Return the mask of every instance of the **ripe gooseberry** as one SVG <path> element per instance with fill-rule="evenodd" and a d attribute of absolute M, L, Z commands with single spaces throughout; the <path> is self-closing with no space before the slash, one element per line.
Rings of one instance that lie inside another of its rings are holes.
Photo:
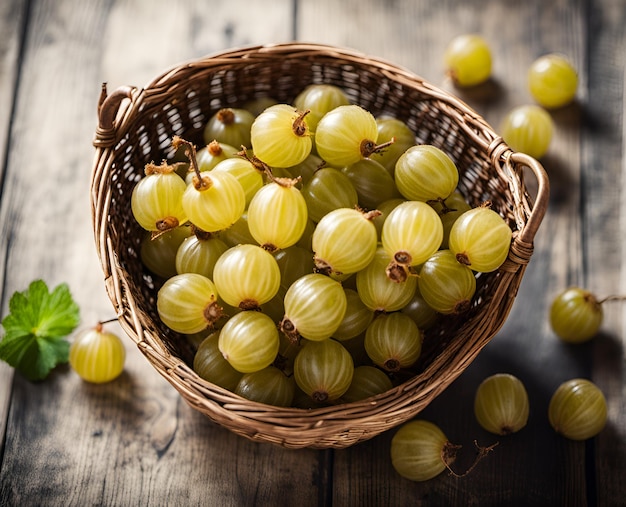
<path fill-rule="evenodd" d="M 514 108 L 505 115 L 500 128 L 504 141 L 514 150 L 528 154 L 530 156 L 538 159 L 544 156 L 550 145 L 554 129 L 553 120 L 546 110 L 539 106 L 535 105 L 522 105 Z"/>
<path fill-rule="evenodd" d="M 116 334 L 103 331 L 103 323 L 98 323 L 95 327 L 84 330 L 78 333 L 70 346 L 69 357 L 70 366 L 83 380 L 98 384 L 112 381 L 120 375 L 124 368 L 126 353 L 125 348 L 121 340 Z"/>
<path fill-rule="evenodd" d="M 174 166 L 165 163 L 158 165 L 150 163 L 145 166 L 145 176 L 134 186 L 131 196 L 131 211 L 136 221 L 147 231 L 164 232 L 183 224 L 187 221 L 187 214 L 182 204 L 182 200 L 186 187 L 184 180 L 174 171 Z"/>
<path fill-rule="evenodd" d="M 534 99 L 542 106 L 548 108 L 556 108 L 564 106 L 572 102 L 576 94 L 578 83 L 578 76 L 576 70 L 568 59 L 559 54 L 551 53 L 542 56 L 536 59 L 531 65 L 528 71 L 528 84 L 530 92 Z"/>
<path fill-rule="evenodd" d="M 476 391 L 474 402 L 474 410 L 475 416 L 482 428 L 492 433 L 500 435 L 506 435 L 514 433 L 523 428 L 527 423 L 529 415 L 529 401 L 527 392 L 522 382 L 516 377 L 510 374 L 501 373 L 492 375 L 483 380 Z"/>
<path fill-rule="evenodd" d="M 481 206 L 462 213 L 454 222 L 450 229 L 448 239 L 449 249 L 455 254 L 457 261 L 477 272 L 492 272 L 499 268 L 506 259 L 511 245 L 512 233 L 511 228 L 497 212 L 485 206 Z"/>
<path fill-rule="evenodd" d="M 476 34 L 462 34 L 452 39 L 445 50 L 444 56 L 444 60 L 448 75 L 457 86 L 466 87 L 477 85 L 483 83 L 490 77 L 492 68 L 492 58 L 490 49 L 488 44 L 484 38 Z"/>
<path fill-rule="evenodd" d="M 285 104 L 276 104 L 268 108 L 256 117 L 251 127 L 251 142 L 254 155 L 266 164 L 272 167 L 288 167 L 296 165 L 304 161 L 311 152 L 312 140 L 306 120 L 306 116 L 309 111 L 300 111 L 292 106 Z"/>
<path fill-rule="evenodd" d="M 325 114 L 318 123 L 315 138 L 317 151 L 320 157 L 332 166 L 341 167 L 351 165 L 363 158 L 367 158 L 384 148 L 377 145 L 378 129 L 374 116 L 367 110 L 357 105 L 351 104 L 339 106 Z"/>
<path fill-rule="evenodd" d="M 549 315 L 550 325 L 557 336 L 564 341 L 570 343 L 581 343 L 589 340 L 596 335 L 603 321 L 603 311 L 599 300 L 589 291 L 579 287 L 570 287 L 556 295 L 552 302 Z"/>
<path fill-rule="evenodd" d="M 592 381 L 577 378 L 569 380 L 561 384 L 554 393 L 549 403 L 548 414 L 550 423 L 555 431 L 572 440 L 585 440 L 595 436 L 605 427 L 607 416 L 606 400 L 601 390 Z"/>

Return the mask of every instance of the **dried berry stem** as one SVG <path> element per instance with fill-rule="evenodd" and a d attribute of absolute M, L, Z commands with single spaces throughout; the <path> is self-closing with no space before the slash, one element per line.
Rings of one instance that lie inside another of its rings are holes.
<path fill-rule="evenodd" d="M 185 154 L 188 158 L 191 166 L 195 174 L 194 185 L 197 190 L 207 190 L 211 185 L 210 179 L 203 179 L 197 162 L 196 149 L 192 143 L 178 136 L 174 136 L 172 143 L 173 147 L 177 149 L 181 146 L 185 146 Z"/>
<path fill-rule="evenodd" d="M 310 110 L 305 110 L 307 111 L 298 112 L 298 117 L 294 121 L 292 127 L 294 134 L 299 137 L 302 137 L 308 134 L 308 127 L 304 120 L 305 116 L 310 113 Z"/>
<path fill-rule="evenodd" d="M 375 153 L 379 153 L 391 145 L 396 141 L 394 136 L 390 141 L 377 145 L 374 141 L 366 139 L 362 140 L 360 144 L 360 149 L 361 155 L 365 158 L 369 157 Z"/>
<path fill-rule="evenodd" d="M 622 301 L 626 300 L 626 295 L 610 295 L 596 302 L 600 305 L 606 302 L 611 301 Z"/>
<path fill-rule="evenodd" d="M 450 474 L 458 478 L 468 475 L 476 466 L 483 459 L 498 445 L 498 442 L 486 447 L 479 446 L 476 440 L 473 441 L 477 449 L 477 454 L 473 463 L 467 470 L 460 474 L 454 471 L 451 467 L 456 458 L 458 450 L 463 446 L 459 445 L 455 445 L 449 442 L 444 445 L 441 452 L 441 458 L 447 469 L 449 470 Z"/>

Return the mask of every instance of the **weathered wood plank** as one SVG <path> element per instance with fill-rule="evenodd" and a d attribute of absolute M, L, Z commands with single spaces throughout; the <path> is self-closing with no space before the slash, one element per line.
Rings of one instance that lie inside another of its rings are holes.
<path fill-rule="evenodd" d="M 6 293 L 24 289 L 33 278 L 44 277 L 50 285 L 67 281 L 81 309 L 84 326 L 112 316 L 93 245 L 88 198 L 88 185 L 93 154 L 91 143 L 96 123 L 95 110 L 102 80 L 108 80 L 112 89 L 122 84 L 142 85 L 167 68 L 184 60 L 232 46 L 291 39 L 292 2 L 280 0 L 264 5 L 235 0 L 227 3 L 188 2 L 174 7 L 169 1 L 83 2 L 70 0 L 63 2 L 31 1 L 31 17 L 14 124 L 11 133 L 10 160 L 0 214 L 3 230 L 1 247 L 6 260 Z M 325 473 L 328 452 L 296 451 L 250 442 L 214 425 L 186 405 L 175 390 L 162 378 L 127 340 L 128 360 L 123 376 L 106 386 L 90 386 L 79 380 L 67 367 L 57 369 L 47 381 L 33 385 L 16 374 L 0 474 L 0 505 L 281 505 L 325 505 L 329 478 Z"/>
<path fill-rule="evenodd" d="M 583 177 L 587 206 L 585 211 L 584 230 L 586 266 L 584 283 L 600 297 L 626 294 L 626 273 L 624 266 L 626 247 L 626 210 L 624 199 L 626 195 L 624 155 L 625 151 L 626 113 L 624 98 L 626 94 L 626 40 L 623 27 L 626 22 L 626 10 L 622 2 L 606 0 L 590 10 L 588 49 L 588 92 L 585 112 L 588 119 L 582 142 L 583 162 Z M 625 344 L 624 331 L 626 327 L 624 301 L 604 304 L 605 319 L 600 336 L 595 341 L 593 349 L 592 378 L 604 392 L 608 402 L 609 420 L 607 427 L 594 441 L 591 449 L 594 454 L 596 487 L 594 493 L 598 506 L 609 506 L 618 498 L 626 498 L 626 485 L 620 478 L 626 476 L 626 429 L 623 422 L 626 416 L 624 356 Z"/>
<path fill-rule="evenodd" d="M 558 343 L 547 326 L 547 308 L 556 291 L 580 277 L 583 269 L 581 224 L 580 150 L 581 110 L 574 105 L 553 115 L 558 127 L 549 153 L 543 161 L 555 185 L 549 213 L 536 240 L 536 252 L 520 289 L 518 299 L 504 328 L 454 385 L 420 415 L 439 423 L 452 441 L 463 445 L 465 454 L 458 468 L 470 461 L 475 437 L 481 445 L 500 444 L 468 477 L 458 479 L 444 475 L 423 484 L 413 484 L 394 475 L 388 456 L 390 438 L 387 434 L 356 448 L 335 455 L 333 497 L 336 503 L 376 504 L 367 498 L 391 498 L 400 505 L 427 503 L 463 506 L 477 501 L 482 505 L 502 505 L 523 501 L 525 505 L 558 504 L 562 498 L 569 497 L 568 505 L 586 505 L 585 446 L 564 441 L 553 432 L 547 422 L 547 405 L 552 391 L 565 378 L 589 374 L 588 349 L 571 350 Z M 373 1 L 336 3 L 301 1 L 299 31 L 300 37 L 354 48 L 399 63 L 464 99 L 497 129 L 509 108 L 532 101 L 526 89 L 526 70 L 535 57 L 552 50 L 567 54 L 582 72 L 581 97 L 585 96 L 585 58 L 586 8 L 584 2 L 483 2 L 479 5 L 447 0 L 433 4 L 400 1 L 385 3 Z M 531 419 L 521 434 L 504 439 L 487 434 L 477 425 L 473 415 L 473 397 L 478 384 L 491 373 L 512 372 L 525 382 L 531 401 Z M 494 57 L 493 82 L 475 90 L 456 90 L 443 75 L 443 50 L 453 35 L 478 31 L 490 42 Z M 307 19 L 326 19 L 324 27 L 314 29 Z M 349 25 L 343 20 L 350 15 L 355 21 Z"/>
<path fill-rule="evenodd" d="M 467 371 L 421 415 L 440 424 L 451 440 L 464 446 L 454 470 L 462 471 L 473 460 L 473 438 L 481 445 L 500 444 L 468 477 L 456 478 L 443 474 L 428 483 L 415 484 L 396 476 L 388 457 L 392 431 L 350 449 L 330 452 L 290 451 L 248 441 L 215 426 L 190 408 L 129 342 L 126 372 L 115 382 L 102 387 L 84 384 L 65 366 L 41 384 L 30 384 L 0 364 L 0 431 L 8 423 L 0 467 L 0 505 L 209 505 L 514 505 L 613 505 L 624 498 L 625 436 L 623 306 L 607 304 L 604 331 L 594 342 L 578 347 L 566 346 L 554 338 L 547 323 L 547 309 L 554 294 L 569 283 L 585 284 L 602 294 L 625 293 L 623 173 L 625 9 L 620 0 L 583 1 L 477 2 L 346 1 L 339 2 L 299 0 L 295 32 L 299 39 L 351 47 L 405 66 L 450 90 L 441 66 L 444 44 L 456 33 L 480 31 L 492 42 L 496 64 L 493 84 L 481 89 L 457 93 L 496 127 L 509 107 L 531 100 L 525 88 L 525 70 L 535 56 L 554 49 L 570 56 L 581 72 L 580 104 L 553 113 L 558 132 L 544 164 L 552 180 L 551 208 L 536 240 L 536 251 L 507 324 Z M 23 290 L 34 277 L 43 277 L 51 284 L 67 281 L 83 311 L 84 325 L 112 316 L 93 249 L 87 199 L 97 96 L 101 81 L 108 81 L 110 91 L 122 84 L 143 85 L 161 71 L 179 61 L 237 45 L 280 41 L 293 38 L 293 1 L 208 3 L 198 0 L 176 3 L 144 0 L 48 2 L 33 0 L 13 124 L 5 140 L 10 140 L 0 212 L 0 259 L 4 306 L 13 290 Z M 609 426 L 598 438 L 585 444 L 566 441 L 550 430 L 546 413 L 550 396 L 560 381 L 574 376 L 592 377 L 605 390 L 609 404 Z M 516 435 L 499 438 L 482 431 L 472 416 L 472 399 L 479 381 L 500 370 L 518 375 L 525 383 L 532 401 L 529 425 Z M 10 1 L 0 6 L 0 45 L 16 38 L 15 16 L 29 3 Z M 10 53 L 0 52 L 0 100 L 14 94 L 4 83 L 17 69 Z M 8 112 L 0 102 L 0 130 Z"/>
<path fill-rule="evenodd" d="M 7 144 L 9 137 L 10 125 L 19 70 L 19 56 L 21 52 L 21 44 L 25 21 L 27 17 L 27 4 L 18 0 L 4 1 L 0 7 L 0 195 L 1 197 L 6 170 Z M 5 363 L 0 363 L 0 455 L 2 451 L 8 406 L 10 397 L 13 372 Z M 8 304 L 7 297 L 1 297 L 0 301 L 2 316 Z M 4 272 L 0 268 L 0 288 L 4 282 Z M 0 252 L 0 265 L 4 266 L 4 255 Z M 1 241 L 4 241 L 4 234 Z"/>

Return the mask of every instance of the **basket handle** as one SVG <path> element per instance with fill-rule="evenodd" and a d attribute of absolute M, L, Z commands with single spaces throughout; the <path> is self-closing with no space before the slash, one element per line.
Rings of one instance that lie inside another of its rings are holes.
<path fill-rule="evenodd" d="M 547 210 L 549 199 L 549 178 L 543 166 L 534 158 L 522 152 L 514 152 L 510 154 L 510 161 L 527 167 L 531 170 L 537 180 L 537 195 L 534 202 L 532 211 L 524 228 L 520 232 L 519 239 L 524 242 L 531 244 Z"/>
<path fill-rule="evenodd" d="M 116 121 L 122 102 L 126 99 L 132 99 L 134 93 L 136 88 L 129 86 L 121 86 L 108 96 L 107 92 L 107 84 L 103 82 L 97 110 L 98 114 L 98 124 L 93 143 L 95 147 L 107 148 L 116 143 L 116 129 L 117 125 Z"/>

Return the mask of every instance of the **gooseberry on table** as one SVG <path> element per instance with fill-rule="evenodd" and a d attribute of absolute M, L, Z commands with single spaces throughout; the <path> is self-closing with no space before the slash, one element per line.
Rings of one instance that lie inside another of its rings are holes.
<path fill-rule="evenodd" d="M 460 87 L 468 87 L 478 85 L 486 81 L 491 76 L 492 66 L 492 56 L 490 48 L 486 40 L 479 34 L 462 34 L 455 37 L 450 41 L 444 53 L 444 60 L 446 71 L 453 83 Z"/>
<path fill-rule="evenodd" d="M 102 323 L 98 323 L 95 327 L 85 329 L 77 334 L 70 346 L 69 359 L 70 366 L 85 381 L 97 384 L 106 383 L 116 379 L 124 370 L 126 351 L 123 343 L 118 335 L 104 330 Z"/>
<path fill-rule="evenodd" d="M 572 63 L 563 55 L 556 53 L 550 53 L 539 57 L 531 64 L 528 70 L 528 87 L 530 92 L 533 97 L 541 106 L 552 109 L 564 106 L 570 103 L 574 100 L 577 91 L 578 83 L 578 74 Z"/>

